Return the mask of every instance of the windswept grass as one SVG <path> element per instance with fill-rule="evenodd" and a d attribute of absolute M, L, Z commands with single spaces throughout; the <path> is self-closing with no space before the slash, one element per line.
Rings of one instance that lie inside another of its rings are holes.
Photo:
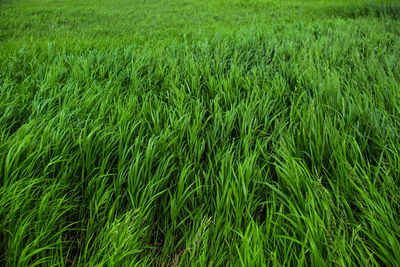
<path fill-rule="evenodd" d="M 395 2 L 359 1 L 186 1 L 7 1 L 0 3 L 0 264 L 8 266 L 187 266 L 293 266 L 323 265 L 358 266 L 396 266 L 400 261 L 400 37 L 399 4 Z"/>

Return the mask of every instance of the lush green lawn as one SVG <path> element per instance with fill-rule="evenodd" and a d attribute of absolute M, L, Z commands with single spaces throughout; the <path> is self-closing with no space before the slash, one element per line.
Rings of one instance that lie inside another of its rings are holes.
<path fill-rule="evenodd" d="M 327 265 L 358 266 L 379 265 L 396 266 L 400 261 L 400 4 L 396 1 L 246 0 L 130 0 L 46 0 L 0 0 L 0 266 L 67 266 L 187 265 L 200 266 Z"/>

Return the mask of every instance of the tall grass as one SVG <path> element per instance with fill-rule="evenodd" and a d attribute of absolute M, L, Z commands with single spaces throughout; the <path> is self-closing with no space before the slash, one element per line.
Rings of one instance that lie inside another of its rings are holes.
<path fill-rule="evenodd" d="M 400 44 L 397 4 L 389 7 L 376 5 L 384 11 L 350 18 L 343 10 L 343 17 L 331 16 L 332 9 L 324 9 L 320 19 L 305 21 L 298 19 L 284 23 L 257 24 L 225 30 L 178 31 L 172 38 L 157 39 L 150 33 L 132 42 L 88 35 L 61 38 L 64 29 L 58 28 L 59 39 L 27 39 L 18 32 L 6 31 L 0 53 L 0 263 L 10 266 L 124 266 L 128 265 L 209 266 L 239 265 L 243 266 L 290 265 L 379 265 L 396 266 L 400 261 L 400 155 L 400 64 L 398 55 Z M 316 1 L 313 10 L 319 10 L 323 3 Z M 305 1 L 301 8 L 314 5 Z"/>

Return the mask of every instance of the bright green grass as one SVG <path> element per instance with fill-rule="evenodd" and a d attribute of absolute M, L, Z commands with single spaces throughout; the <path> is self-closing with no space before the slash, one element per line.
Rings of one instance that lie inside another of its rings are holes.
<path fill-rule="evenodd" d="M 59 1 L 0 0 L 0 265 L 13 266 L 150 266 L 265 266 L 332 266 L 398 265 L 400 260 L 400 3 L 394 1 L 242 0 L 179 0 Z"/>

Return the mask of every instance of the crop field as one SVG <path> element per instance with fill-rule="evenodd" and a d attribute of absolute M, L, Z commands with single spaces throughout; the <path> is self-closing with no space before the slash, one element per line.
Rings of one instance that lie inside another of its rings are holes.
<path fill-rule="evenodd" d="M 0 0 L 0 266 L 397 266 L 400 262 L 400 1 L 359 0 L 26 0 Z"/>

